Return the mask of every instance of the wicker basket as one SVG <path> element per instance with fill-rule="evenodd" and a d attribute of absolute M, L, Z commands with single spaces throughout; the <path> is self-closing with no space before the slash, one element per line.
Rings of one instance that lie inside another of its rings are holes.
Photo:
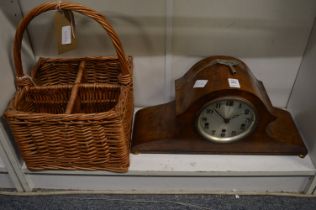
<path fill-rule="evenodd" d="M 129 152 L 131 127 L 133 112 L 132 59 L 126 57 L 120 41 L 112 27 L 104 17 L 95 11 L 74 3 L 45 3 L 33 9 L 22 21 L 17 29 L 14 44 L 14 59 L 16 70 L 16 77 L 17 91 L 6 110 L 5 115 L 19 149 L 28 169 L 33 170 L 62 169 L 72 170 L 76 169 L 83 170 L 104 170 L 118 172 L 127 172 L 129 164 Z M 60 59 L 46 58 L 40 58 L 37 64 L 32 68 L 32 79 L 23 73 L 21 61 L 21 44 L 24 31 L 31 20 L 36 16 L 42 13 L 56 8 L 75 11 L 92 18 L 104 28 L 111 40 L 115 48 L 117 57 L 92 57 Z"/>

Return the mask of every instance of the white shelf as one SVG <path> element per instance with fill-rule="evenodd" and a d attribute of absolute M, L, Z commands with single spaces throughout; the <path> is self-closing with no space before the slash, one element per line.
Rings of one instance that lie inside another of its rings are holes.
<path fill-rule="evenodd" d="M 308 155 L 304 158 L 300 158 L 296 156 L 264 156 L 260 155 L 256 156 L 252 155 L 187 155 L 161 154 L 141 154 L 135 155 L 131 154 L 131 164 L 128 173 L 114 173 L 103 171 L 79 171 L 57 170 L 51 170 L 36 172 L 30 171 L 23 165 L 23 171 L 28 174 L 44 174 L 91 175 L 142 176 L 311 176 L 315 175 L 316 170 L 313 165 Z"/>
<path fill-rule="evenodd" d="M 35 172 L 30 171 L 23 165 L 23 170 L 35 189 L 76 190 L 86 190 L 101 191 L 107 193 L 197 193 L 232 192 L 292 192 L 297 193 L 306 192 L 309 188 L 310 178 L 315 175 L 315 170 L 308 155 L 304 159 L 293 156 L 268 156 L 216 155 L 178 155 L 146 154 L 140 154 L 138 155 L 131 155 L 131 165 L 128 173 L 114 173 L 103 171 L 78 171 L 54 170 Z"/>

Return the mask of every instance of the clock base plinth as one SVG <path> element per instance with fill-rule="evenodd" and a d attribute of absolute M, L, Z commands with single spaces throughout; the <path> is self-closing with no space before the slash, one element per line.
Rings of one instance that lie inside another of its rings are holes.
<path fill-rule="evenodd" d="M 132 153 L 164 153 L 187 154 L 242 154 L 283 155 L 298 155 L 303 158 L 307 153 L 307 151 L 290 114 L 286 111 L 274 107 L 276 119 L 268 125 L 267 129 L 262 133 L 254 133 L 243 139 L 235 142 L 227 143 L 215 143 L 205 139 L 198 134 L 192 123 L 181 120 L 176 115 L 176 105 L 174 100 L 173 102 L 146 108 L 140 110 L 136 113 L 132 141 Z"/>

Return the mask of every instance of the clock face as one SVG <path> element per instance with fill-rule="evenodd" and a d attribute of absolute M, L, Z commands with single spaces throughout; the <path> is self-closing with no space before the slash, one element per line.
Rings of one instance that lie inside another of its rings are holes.
<path fill-rule="evenodd" d="M 206 104 L 200 113 L 197 120 L 197 128 L 200 134 L 209 140 L 217 142 L 224 143 L 239 140 L 251 133 L 254 129 L 256 124 L 256 114 L 255 110 L 251 104 L 247 100 L 239 98 L 222 98 L 209 102 L 211 103 Z"/>

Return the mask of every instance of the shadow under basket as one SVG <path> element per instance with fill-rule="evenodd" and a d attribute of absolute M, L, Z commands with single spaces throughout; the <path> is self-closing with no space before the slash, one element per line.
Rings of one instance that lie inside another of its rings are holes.
<path fill-rule="evenodd" d="M 126 172 L 129 165 L 129 125 L 124 125 L 125 120 L 131 119 L 131 113 L 122 102 L 128 100 L 129 95 L 128 93 L 129 89 L 117 85 L 101 84 L 81 84 L 77 86 L 64 85 L 44 87 L 32 87 L 28 89 L 24 89 L 16 95 L 15 99 L 11 102 L 10 107 L 13 111 L 8 110 L 5 115 L 8 120 L 18 146 L 29 170 L 62 169 L 93 170 L 107 170 L 117 172 Z"/>

